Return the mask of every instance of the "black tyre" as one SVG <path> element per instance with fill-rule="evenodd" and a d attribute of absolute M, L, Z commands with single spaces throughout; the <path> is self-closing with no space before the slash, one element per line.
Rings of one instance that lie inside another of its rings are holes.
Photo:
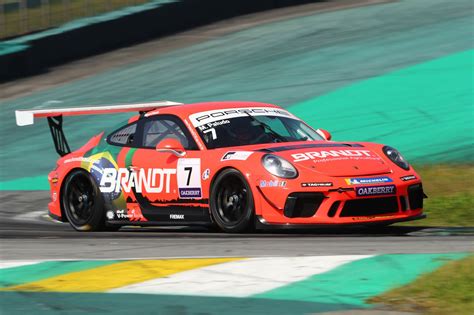
<path fill-rule="evenodd" d="M 65 181 L 62 197 L 62 203 L 65 215 L 72 227 L 78 231 L 98 231 L 105 230 L 104 203 L 100 191 L 92 177 L 89 173 L 83 170 L 73 170 L 68 176 Z"/>
<path fill-rule="evenodd" d="M 227 169 L 220 173 L 215 180 L 211 190 L 210 201 L 211 213 L 215 222 L 220 229 L 226 232 L 235 233 L 243 232 L 250 229 L 254 228 L 254 201 L 252 192 L 244 176 L 238 171 L 234 169 Z"/>

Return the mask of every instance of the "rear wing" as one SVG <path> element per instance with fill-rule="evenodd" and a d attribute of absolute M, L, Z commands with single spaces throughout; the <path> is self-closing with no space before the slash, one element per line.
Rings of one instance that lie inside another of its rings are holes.
<path fill-rule="evenodd" d="M 78 107 L 51 109 L 25 110 L 15 110 L 16 124 L 19 126 L 33 125 L 35 118 L 47 118 L 56 151 L 61 157 L 71 152 L 62 128 L 63 116 L 93 115 L 132 112 L 146 113 L 159 107 L 165 107 L 183 105 L 180 103 L 169 101 L 158 101 L 156 102 L 116 105 L 94 106 Z"/>

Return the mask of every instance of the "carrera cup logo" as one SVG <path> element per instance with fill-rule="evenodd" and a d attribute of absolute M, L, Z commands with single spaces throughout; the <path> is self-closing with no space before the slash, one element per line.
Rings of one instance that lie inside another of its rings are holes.
<path fill-rule="evenodd" d="M 223 157 L 222 156 L 221 161 L 236 160 L 247 160 L 249 156 L 253 154 L 253 152 L 249 151 L 231 151 L 226 153 L 225 153 Z"/>
<path fill-rule="evenodd" d="M 292 154 L 293 162 L 298 162 L 308 160 L 314 160 L 330 158 L 347 157 L 369 157 L 376 158 L 377 156 L 372 153 L 368 150 L 329 150 L 327 151 L 321 151 L 301 153 Z"/>
<path fill-rule="evenodd" d="M 416 176 L 412 175 L 407 175 L 409 176 L 404 176 L 399 178 L 404 181 L 408 181 L 417 179 Z"/>
<path fill-rule="evenodd" d="M 373 186 L 357 187 L 356 190 L 356 195 L 359 196 L 365 196 L 382 195 L 386 195 L 395 194 L 396 192 L 396 186 L 394 185 L 387 185 L 385 186 Z"/>
<path fill-rule="evenodd" d="M 102 174 L 99 187 L 102 193 L 120 192 L 122 188 L 126 193 L 130 193 L 133 187 L 137 193 L 147 192 L 152 193 L 170 192 L 170 183 L 172 175 L 176 174 L 176 169 L 167 169 L 155 168 L 146 170 L 142 169 L 131 172 L 125 168 L 119 168 L 118 170 L 114 168 L 104 168 Z"/>
<path fill-rule="evenodd" d="M 391 178 L 387 177 L 375 177 L 371 178 L 346 178 L 345 180 L 348 185 L 352 185 L 369 184 L 385 183 L 389 182 L 393 182 L 393 180 Z"/>

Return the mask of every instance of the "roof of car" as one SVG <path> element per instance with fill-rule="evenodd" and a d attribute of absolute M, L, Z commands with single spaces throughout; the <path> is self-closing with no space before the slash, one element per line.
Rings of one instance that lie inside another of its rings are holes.
<path fill-rule="evenodd" d="M 148 113 L 147 116 L 151 116 L 159 114 L 173 114 L 181 116 L 188 116 L 194 113 L 218 109 L 240 108 L 253 107 L 270 107 L 279 108 L 278 106 L 271 104 L 258 102 L 244 101 L 217 101 L 213 102 L 207 102 L 187 104 L 182 105 L 159 108 Z"/>

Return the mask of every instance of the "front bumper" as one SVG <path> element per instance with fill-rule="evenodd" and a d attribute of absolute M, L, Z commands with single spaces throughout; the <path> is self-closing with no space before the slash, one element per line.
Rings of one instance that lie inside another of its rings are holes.
<path fill-rule="evenodd" d="M 325 187 L 302 189 L 299 183 L 292 185 L 288 183 L 286 189 L 256 188 L 260 196 L 259 201 L 260 211 L 256 212 L 260 219 L 259 222 L 265 225 L 346 225 L 366 225 L 370 223 L 386 224 L 423 218 L 423 200 L 426 196 L 423 191 L 421 180 L 413 180 L 408 182 L 395 180 L 389 184 L 396 186 L 396 193 L 372 196 L 358 196 L 356 192 L 357 187 L 338 183 L 330 187 Z"/>
<path fill-rule="evenodd" d="M 350 227 L 363 226 L 365 227 L 370 226 L 383 226 L 401 222 L 413 221 L 423 219 L 427 217 L 425 214 L 417 214 L 419 215 L 398 218 L 381 221 L 372 221 L 363 223 L 359 222 L 355 223 L 348 223 L 316 224 L 292 224 L 288 223 L 284 224 L 272 224 L 267 222 L 260 216 L 256 216 L 256 229 L 273 229 L 294 230 L 301 229 L 303 230 L 317 228 L 336 228 L 345 227 L 352 226 Z"/>

